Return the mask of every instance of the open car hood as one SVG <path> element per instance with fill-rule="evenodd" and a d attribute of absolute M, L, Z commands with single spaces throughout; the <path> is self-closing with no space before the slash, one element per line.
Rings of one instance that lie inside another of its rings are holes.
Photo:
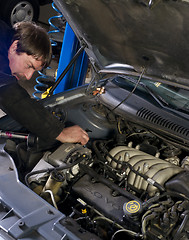
<path fill-rule="evenodd" d="M 80 41 L 87 44 L 86 51 L 90 58 L 99 68 L 103 72 L 108 71 L 124 73 L 132 72 L 141 73 L 145 68 L 145 76 L 157 80 L 180 84 L 189 87 L 189 81 L 188 79 L 189 73 L 189 0 L 178 1 L 166 0 L 96 0 L 92 1 L 84 0 L 54 0 L 55 3 L 62 13 L 74 31 Z"/>

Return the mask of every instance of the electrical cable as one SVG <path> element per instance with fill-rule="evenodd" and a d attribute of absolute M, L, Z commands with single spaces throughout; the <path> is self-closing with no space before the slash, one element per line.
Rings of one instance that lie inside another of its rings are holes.
<path fill-rule="evenodd" d="M 134 232 L 130 230 L 125 229 L 121 229 L 119 230 L 118 230 L 112 235 L 111 240 L 114 240 L 115 236 L 119 233 L 123 233 L 124 232 L 128 234 L 133 237 L 142 237 L 141 233 L 139 236 L 139 234 Z"/>
<path fill-rule="evenodd" d="M 144 208 L 148 208 L 153 202 L 155 202 L 159 201 L 160 198 L 164 198 L 165 196 L 169 196 L 181 198 L 186 200 L 189 201 L 189 198 L 185 195 L 181 193 L 171 191 L 167 191 L 160 195 L 157 195 L 144 202 L 143 201 L 143 206 Z"/>
<path fill-rule="evenodd" d="M 189 211 L 188 210 L 186 211 L 187 213 L 186 215 L 186 212 L 183 220 L 182 223 L 181 223 L 179 228 L 176 233 L 173 239 L 174 240 L 180 239 L 180 236 L 186 225 L 188 221 L 189 217 Z"/>
<path fill-rule="evenodd" d="M 125 166 L 130 168 L 130 170 L 136 174 L 137 175 L 138 175 L 148 182 L 151 186 L 152 185 L 157 188 L 162 192 L 165 192 L 165 188 L 162 186 L 157 182 L 146 175 L 139 172 L 140 171 L 135 170 L 133 166 L 127 162 L 124 162 L 124 163 Z M 102 148 L 102 147 L 101 145 L 101 150 L 114 161 L 119 164 L 123 164 L 123 163 L 118 160 L 109 153 L 106 149 Z"/>
<path fill-rule="evenodd" d="M 48 173 L 55 170 L 59 171 L 67 169 L 72 167 L 79 163 L 85 159 L 89 158 L 84 154 L 85 155 L 83 155 L 79 157 L 78 158 L 75 162 L 67 164 L 66 166 L 64 162 L 62 165 L 61 165 L 57 167 L 55 167 L 44 169 L 39 170 L 30 172 L 27 174 L 26 174 L 25 178 L 25 182 L 28 187 L 30 186 L 30 183 L 28 181 L 29 177 L 33 176 L 34 175 L 43 173 L 48 172 Z"/>
<path fill-rule="evenodd" d="M 128 98 L 130 98 L 138 86 L 142 77 L 144 74 L 146 70 L 146 68 L 144 67 L 140 75 L 138 80 L 137 80 L 136 84 L 133 89 L 127 96 L 127 97 L 123 99 L 120 103 L 108 112 L 108 115 L 113 112 L 116 110 L 114 109 L 116 109 L 124 102 L 128 100 Z"/>
<path fill-rule="evenodd" d="M 108 179 L 107 179 L 102 176 L 98 174 L 92 169 L 83 164 L 80 164 L 80 167 L 82 171 L 86 173 L 90 176 L 94 178 L 99 182 L 103 183 L 104 184 L 111 189 L 118 192 L 122 195 L 129 199 L 133 200 L 134 199 L 140 203 L 141 201 L 141 199 L 140 199 L 129 192 L 128 192 L 124 190 Z"/>

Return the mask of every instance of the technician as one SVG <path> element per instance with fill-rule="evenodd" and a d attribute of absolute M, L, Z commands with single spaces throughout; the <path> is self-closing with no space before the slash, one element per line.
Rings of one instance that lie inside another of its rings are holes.
<path fill-rule="evenodd" d="M 35 71 L 41 70 L 43 67 L 47 67 L 50 63 L 52 50 L 49 38 L 45 30 L 34 23 L 26 22 L 21 22 L 14 25 L 13 28 L 8 27 L 4 22 L 0 20 L 0 108 L 18 122 L 32 133 L 45 141 L 51 142 L 52 141 L 57 140 L 63 143 L 67 142 L 72 143 L 80 143 L 83 145 L 87 143 L 89 139 L 88 134 L 83 129 L 76 125 L 70 127 L 64 128 L 63 124 L 37 101 L 31 98 L 25 89 L 20 86 L 18 82 L 21 79 L 29 80 Z"/>

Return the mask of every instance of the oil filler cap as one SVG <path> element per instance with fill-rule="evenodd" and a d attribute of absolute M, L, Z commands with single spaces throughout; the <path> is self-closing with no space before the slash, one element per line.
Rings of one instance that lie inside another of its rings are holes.
<path fill-rule="evenodd" d="M 140 214 L 142 211 L 142 205 L 139 201 L 133 200 L 130 201 L 125 203 L 124 202 L 123 209 L 125 216 L 131 217 L 131 218 L 136 216 Z"/>

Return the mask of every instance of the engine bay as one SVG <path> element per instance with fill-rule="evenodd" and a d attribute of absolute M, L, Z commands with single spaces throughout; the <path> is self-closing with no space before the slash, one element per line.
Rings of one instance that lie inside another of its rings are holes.
<path fill-rule="evenodd" d="M 188 186 L 189 176 L 189 157 L 185 147 L 170 142 L 156 133 L 135 123 L 126 120 L 112 113 L 112 117 L 106 117 L 106 107 L 93 103 L 87 112 L 83 103 L 81 113 L 87 115 L 88 123 L 87 130 L 93 128 L 94 135 L 85 147 L 78 144 L 67 143 L 63 144 L 57 143 L 50 146 L 41 147 L 37 141 L 33 141 L 32 145 L 25 141 L 19 140 L 7 140 L 5 149 L 13 158 L 18 171 L 19 179 L 41 197 L 65 215 L 67 220 L 61 222 L 64 226 L 69 228 L 69 223 L 77 223 L 83 230 L 92 233 L 97 239 L 110 240 L 127 238 L 128 240 L 141 239 L 153 240 L 164 239 L 189 239 L 189 224 L 188 220 L 189 214 L 189 190 Z M 101 116 L 101 125 L 95 128 L 95 113 Z M 92 115 L 90 120 L 89 111 Z M 65 118 L 61 114 L 61 119 Z"/>

